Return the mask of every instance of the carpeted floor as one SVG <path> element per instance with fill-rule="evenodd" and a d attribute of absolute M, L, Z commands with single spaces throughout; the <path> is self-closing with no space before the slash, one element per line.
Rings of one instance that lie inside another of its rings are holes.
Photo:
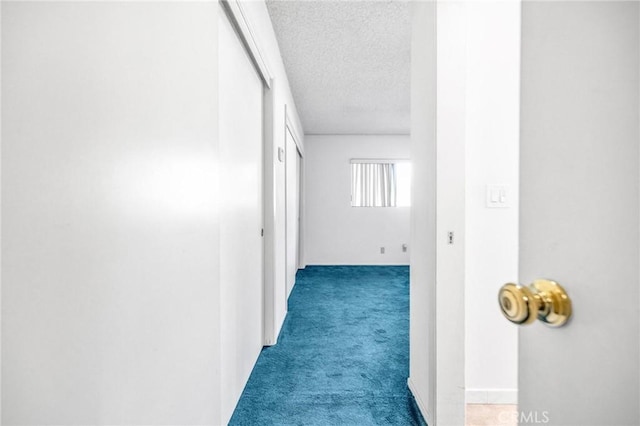
<path fill-rule="evenodd" d="M 409 268 L 402 266 L 310 266 L 298 273 L 295 287 L 289 300 L 289 313 L 281 332 L 278 345 L 263 349 L 229 425 L 344 425 L 355 426 L 378 425 L 424 425 L 406 385 L 409 369 Z"/>

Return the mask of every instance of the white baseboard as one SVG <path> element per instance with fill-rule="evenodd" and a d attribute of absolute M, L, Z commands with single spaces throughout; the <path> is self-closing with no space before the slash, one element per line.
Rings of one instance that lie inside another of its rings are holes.
<path fill-rule="evenodd" d="M 467 404 L 517 404 L 518 398 L 517 389 L 467 389 L 465 395 Z"/>
<path fill-rule="evenodd" d="M 413 383 L 411 378 L 409 377 L 407 381 L 408 387 L 413 396 L 420 411 L 424 419 L 429 426 L 434 424 L 432 415 L 427 408 L 427 407 Z"/>

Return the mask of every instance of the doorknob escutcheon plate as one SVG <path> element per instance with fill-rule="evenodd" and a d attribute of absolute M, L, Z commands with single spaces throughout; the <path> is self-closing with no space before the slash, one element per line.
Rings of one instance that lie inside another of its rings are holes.
<path fill-rule="evenodd" d="M 506 284 L 499 290 L 499 305 L 504 316 L 510 321 L 517 324 L 531 324 L 536 318 L 550 326 L 557 327 L 564 325 L 571 316 L 572 310 L 571 301 L 564 288 L 554 281 L 544 279 L 534 280 L 530 286 L 526 287 L 511 283 Z"/>

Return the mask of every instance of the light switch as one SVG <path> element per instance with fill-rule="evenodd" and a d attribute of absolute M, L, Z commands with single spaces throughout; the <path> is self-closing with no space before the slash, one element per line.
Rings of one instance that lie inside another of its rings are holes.
<path fill-rule="evenodd" d="M 489 208 L 508 208 L 509 206 L 508 187 L 505 185 L 492 185 L 486 185 L 486 206 Z"/>

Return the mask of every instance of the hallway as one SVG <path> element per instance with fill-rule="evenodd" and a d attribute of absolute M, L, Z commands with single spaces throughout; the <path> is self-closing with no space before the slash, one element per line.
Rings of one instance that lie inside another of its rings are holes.
<path fill-rule="evenodd" d="M 289 311 L 277 345 L 265 348 L 261 354 L 229 425 L 277 424 L 282 425 L 359 425 L 363 424 L 422 425 L 406 385 L 409 369 L 409 268 L 404 266 L 310 266 L 298 272 L 296 285 L 289 300 Z"/>
<path fill-rule="evenodd" d="M 419 1 L 222 0 L 216 1 L 1 1 L 0 264 L 0 424 L 30 426 L 421 425 L 423 416 L 429 426 L 523 424 L 589 426 L 640 425 L 640 1 Z"/>

